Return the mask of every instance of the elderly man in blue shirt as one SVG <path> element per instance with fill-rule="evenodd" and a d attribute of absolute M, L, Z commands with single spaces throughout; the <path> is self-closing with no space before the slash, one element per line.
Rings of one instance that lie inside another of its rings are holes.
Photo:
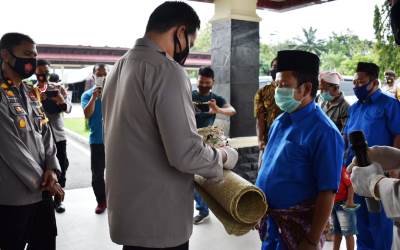
<path fill-rule="evenodd" d="M 321 249 L 323 244 L 322 234 L 331 212 L 334 201 L 334 197 L 339 185 L 344 149 L 344 144 L 341 134 L 333 123 L 315 103 L 314 100 L 318 87 L 319 59 L 315 54 L 302 51 L 278 51 L 278 62 L 276 80 L 277 88 L 275 92 L 275 100 L 277 104 L 284 112 L 274 121 L 269 132 L 267 145 L 263 157 L 261 169 L 256 184 L 265 192 L 269 206 L 268 217 L 260 224 L 260 235 L 263 242 L 262 250 L 294 249 L 298 250 L 313 249 Z"/>
<path fill-rule="evenodd" d="M 349 108 L 349 117 L 344 132 L 345 138 L 348 138 L 349 134 L 354 131 L 359 130 L 363 131 L 369 146 L 393 146 L 399 148 L 400 144 L 400 104 L 398 100 L 383 93 L 379 88 L 379 83 L 378 79 L 379 73 L 379 67 L 373 63 L 358 62 L 357 68 L 354 82 L 354 91 L 358 101 Z M 356 195 L 354 201 L 362 205 L 357 212 L 357 228 L 359 233 L 357 236 L 357 250 L 373 249 L 378 250 L 391 250 L 393 222 L 386 216 L 384 211 L 377 213 L 369 213 L 364 198 Z M 346 163 L 350 164 L 354 156 L 354 152 L 348 147 Z"/>

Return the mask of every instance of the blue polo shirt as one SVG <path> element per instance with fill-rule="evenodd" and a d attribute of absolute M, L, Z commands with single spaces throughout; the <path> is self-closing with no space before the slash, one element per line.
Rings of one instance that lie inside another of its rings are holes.
<path fill-rule="evenodd" d="M 103 120 L 101 106 L 101 100 L 99 97 L 95 102 L 95 109 L 91 117 L 89 118 L 88 123 L 90 131 L 89 139 L 89 143 L 92 144 L 103 144 Z M 81 97 L 81 104 L 82 108 L 85 108 L 89 102 L 93 94 L 93 90 L 95 89 L 95 85 L 94 87 L 84 92 Z"/>
<path fill-rule="evenodd" d="M 345 127 L 343 131 L 345 135 L 349 138 L 349 134 L 354 131 L 360 130 L 363 131 L 369 146 L 381 145 L 384 146 L 393 146 L 393 141 L 395 136 L 400 134 L 400 102 L 396 99 L 383 93 L 379 88 L 375 93 L 370 96 L 367 101 L 364 102 L 358 101 L 349 108 L 349 116 Z M 346 165 L 350 164 L 354 156 L 354 152 L 349 148 L 347 152 Z"/>
<path fill-rule="evenodd" d="M 285 112 L 278 117 L 271 126 L 268 143 L 262 159 L 262 166 L 255 184 L 262 189 L 266 195 L 268 204 L 272 208 L 288 208 L 299 204 L 309 200 L 315 200 L 319 192 L 331 190 L 336 191 L 339 186 L 344 150 L 344 145 L 343 138 L 333 122 L 329 119 L 315 102 L 311 103 L 299 110 L 290 114 Z M 283 249 L 277 228 L 272 219 L 268 219 L 268 237 L 267 241 L 263 243 L 263 249 Z"/>

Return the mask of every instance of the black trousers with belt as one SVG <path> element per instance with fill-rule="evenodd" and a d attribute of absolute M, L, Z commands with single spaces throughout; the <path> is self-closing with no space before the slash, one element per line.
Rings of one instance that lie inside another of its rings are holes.
<path fill-rule="evenodd" d="M 188 250 L 189 248 L 189 242 L 187 242 L 179 246 L 168 248 L 147 248 L 143 247 L 125 246 L 123 248 L 123 250 Z"/>
<path fill-rule="evenodd" d="M 94 193 L 96 197 L 97 203 L 100 203 L 105 202 L 106 198 L 105 193 L 105 182 L 104 178 L 105 164 L 105 155 L 104 144 L 92 144 L 90 145 L 91 155 L 91 161 L 92 181 L 92 185 Z"/>
<path fill-rule="evenodd" d="M 57 229 L 53 202 L 49 193 L 44 191 L 42 201 L 37 203 L 21 206 L 10 206 L 0 205 L 0 250 L 24 250 L 27 243 L 27 250 L 56 250 L 56 241 Z"/>

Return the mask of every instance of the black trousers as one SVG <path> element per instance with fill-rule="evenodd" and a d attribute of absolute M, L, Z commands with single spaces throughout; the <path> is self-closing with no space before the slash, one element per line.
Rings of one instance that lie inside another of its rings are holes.
<path fill-rule="evenodd" d="M 105 157 L 104 144 L 92 144 L 90 145 L 91 155 L 91 161 L 92 181 L 92 185 L 94 193 L 96 197 L 97 203 L 101 203 L 106 201 L 105 193 L 105 182 L 104 178 L 105 164 Z"/>
<path fill-rule="evenodd" d="M 0 250 L 24 250 L 27 243 L 28 245 L 27 250 L 56 250 L 56 241 L 57 229 L 53 202 L 49 193 L 44 192 L 42 201 L 38 203 L 22 206 L 8 206 L 0 205 Z"/>
<path fill-rule="evenodd" d="M 189 248 L 189 242 L 187 242 L 179 246 L 168 248 L 147 248 L 143 247 L 125 246 L 123 248 L 123 250 L 188 250 Z"/>
<path fill-rule="evenodd" d="M 58 179 L 59 182 L 62 187 L 64 188 L 66 184 L 66 174 L 69 164 L 68 157 L 67 159 L 66 145 L 67 147 L 66 141 L 61 141 L 56 143 L 57 153 L 56 155 L 60 165 L 61 169 L 61 174 Z"/>

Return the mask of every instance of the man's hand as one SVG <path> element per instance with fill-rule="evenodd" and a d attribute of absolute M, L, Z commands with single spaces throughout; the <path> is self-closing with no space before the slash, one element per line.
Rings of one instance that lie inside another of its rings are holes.
<path fill-rule="evenodd" d="M 238 160 L 238 153 L 234 148 L 227 146 L 223 147 L 218 149 L 223 160 L 223 167 L 226 169 L 230 170 L 234 168 L 235 167 Z"/>
<path fill-rule="evenodd" d="M 356 206 L 356 205 L 353 200 L 347 200 L 345 204 L 345 207 L 348 208 L 355 208 Z"/>
<path fill-rule="evenodd" d="M 368 197 L 377 197 L 375 194 L 375 187 L 378 182 L 384 177 L 384 171 L 379 163 L 373 162 L 372 164 L 366 167 L 359 167 L 355 166 L 352 168 L 351 179 L 354 188 L 354 192 L 361 196 Z"/>
<path fill-rule="evenodd" d="M 370 148 L 369 147 L 367 152 L 369 160 L 372 162 L 376 162 L 380 164 L 384 171 L 388 171 L 400 168 L 400 149 L 394 148 L 395 147 L 383 146 L 374 146 Z M 353 167 L 357 165 L 356 160 L 357 159 L 353 158 L 352 162 L 347 169 L 348 172 L 351 173 Z"/>
<path fill-rule="evenodd" d="M 220 108 L 218 107 L 215 99 L 211 99 L 208 103 L 210 108 L 209 113 L 211 114 L 215 114 L 220 113 Z"/>
<path fill-rule="evenodd" d="M 58 183 L 58 179 L 56 173 L 52 170 L 46 170 L 43 175 L 43 180 L 41 184 L 42 187 L 48 187 L 53 185 L 57 183 Z"/>
<path fill-rule="evenodd" d="M 102 88 L 100 87 L 96 87 L 93 92 L 93 96 L 92 97 L 96 99 L 100 96 L 101 96 Z"/>
<path fill-rule="evenodd" d="M 51 98 L 53 102 L 54 101 L 57 105 L 61 105 L 65 103 L 65 100 L 60 91 L 56 91 L 58 92 L 58 95 L 56 96 Z"/>
<path fill-rule="evenodd" d="M 63 201 L 64 197 L 64 191 L 63 189 L 58 182 L 57 176 L 55 172 L 52 170 L 47 170 L 44 172 L 43 179 L 43 180 L 41 184 L 42 188 L 42 190 L 49 191 L 52 196 L 56 196 L 59 200 Z"/>

